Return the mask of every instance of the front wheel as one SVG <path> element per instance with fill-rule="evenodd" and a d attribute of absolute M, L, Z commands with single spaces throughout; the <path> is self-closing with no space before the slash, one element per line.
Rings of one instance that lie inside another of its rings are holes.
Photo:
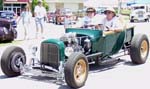
<path fill-rule="evenodd" d="M 1 67 L 4 74 L 9 77 L 12 77 L 21 75 L 21 72 L 20 67 L 24 65 L 25 65 L 26 61 L 26 58 L 25 53 L 20 47 L 12 46 L 13 47 L 8 47 L 4 52 L 1 59 Z"/>
<path fill-rule="evenodd" d="M 145 19 L 145 22 L 149 22 L 149 19 Z"/>
<path fill-rule="evenodd" d="M 146 35 L 140 34 L 138 34 L 134 36 L 131 43 L 130 54 L 131 59 L 133 63 L 138 64 L 142 64 L 146 62 L 149 52 L 149 44 L 148 37 Z"/>
<path fill-rule="evenodd" d="M 87 79 L 89 67 L 87 59 L 82 53 L 73 53 L 69 58 L 66 63 L 64 71 L 65 75 L 65 78 L 66 82 L 68 85 L 69 86 L 76 89 L 76 88 L 80 88 L 80 87 L 84 86 L 85 83 Z"/>
<path fill-rule="evenodd" d="M 134 22 L 133 18 L 132 20 L 131 18 L 130 22 Z"/>

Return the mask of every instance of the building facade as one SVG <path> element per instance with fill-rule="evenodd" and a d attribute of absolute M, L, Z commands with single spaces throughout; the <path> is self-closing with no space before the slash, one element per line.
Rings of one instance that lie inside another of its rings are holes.
<path fill-rule="evenodd" d="M 74 11 L 79 10 L 77 9 L 82 9 L 83 7 L 84 0 L 46 0 L 46 1 L 49 5 L 49 10 L 52 11 L 56 10 L 57 9 L 65 8 L 69 8 L 73 10 Z"/>
<path fill-rule="evenodd" d="M 21 9 L 30 2 L 28 1 L 30 0 L 3 0 L 3 10 L 8 10 L 13 11 L 18 15 L 20 15 Z"/>
<path fill-rule="evenodd" d="M 47 2 L 49 6 L 49 10 L 51 11 L 55 11 L 57 9 L 65 8 L 69 8 L 73 10 L 74 11 L 79 10 L 77 9 L 82 9 L 83 7 L 84 0 L 46 0 L 46 2 Z M 32 0 L 3 0 L 3 10 L 8 10 L 13 11 L 18 15 L 20 15 L 21 9 L 26 5 L 32 3 Z"/>

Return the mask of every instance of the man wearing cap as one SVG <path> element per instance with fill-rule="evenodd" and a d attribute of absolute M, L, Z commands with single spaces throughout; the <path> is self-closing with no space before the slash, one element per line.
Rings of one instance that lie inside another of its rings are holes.
<path fill-rule="evenodd" d="M 42 0 L 39 0 L 38 3 L 37 7 L 36 5 L 34 11 L 36 26 L 36 37 L 38 37 L 38 35 L 42 36 L 43 38 L 44 34 L 43 36 L 44 28 L 44 19 L 46 16 L 46 10 L 42 5 Z M 40 25 L 40 30 L 39 28 Z M 40 32 L 38 31 L 41 30 Z"/>
<path fill-rule="evenodd" d="M 88 7 L 90 8 L 87 8 L 86 12 L 86 16 L 85 16 L 78 22 L 77 23 L 75 26 L 75 27 L 79 27 L 93 29 L 98 29 L 99 27 L 98 23 L 99 24 L 98 16 L 96 14 L 96 10 L 92 7 Z"/>
<path fill-rule="evenodd" d="M 116 16 L 116 13 L 114 9 L 115 8 L 109 7 L 104 11 L 104 14 L 107 16 L 100 22 L 102 23 L 100 23 L 102 28 L 106 31 L 108 31 L 119 32 L 123 30 L 123 25 L 119 19 L 120 18 Z"/>

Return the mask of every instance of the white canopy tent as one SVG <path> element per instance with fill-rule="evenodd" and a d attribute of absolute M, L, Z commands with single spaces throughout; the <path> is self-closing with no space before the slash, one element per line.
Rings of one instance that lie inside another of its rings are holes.
<path fill-rule="evenodd" d="M 111 6 L 114 7 L 118 7 L 118 1 L 120 0 L 84 0 L 84 6 L 87 7 L 107 7 Z"/>
<path fill-rule="evenodd" d="M 84 0 L 84 6 L 87 7 L 114 7 L 118 8 L 118 13 L 120 13 L 121 8 L 124 4 L 124 7 L 128 2 L 132 2 L 136 0 Z"/>
<path fill-rule="evenodd" d="M 84 0 L 84 6 L 86 6 L 86 7 L 108 7 L 108 6 L 112 6 L 112 7 L 118 7 L 119 4 L 119 2 L 122 2 L 122 4 L 126 4 L 132 2 L 144 1 L 144 0 Z M 150 0 L 147 0 L 148 1 L 150 2 Z M 145 0 L 146 1 L 146 0 Z"/>

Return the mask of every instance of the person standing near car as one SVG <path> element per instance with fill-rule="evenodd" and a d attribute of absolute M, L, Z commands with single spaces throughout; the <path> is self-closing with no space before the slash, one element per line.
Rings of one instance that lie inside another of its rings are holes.
<path fill-rule="evenodd" d="M 30 9 L 28 5 L 27 5 L 23 8 L 23 12 L 22 10 L 19 20 L 18 19 L 18 24 L 21 18 L 22 19 L 22 23 L 24 28 L 24 40 L 26 40 L 30 39 L 30 36 L 29 36 L 31 28 L 30 30 L 30 26 L 32 15 L 30 11 Z"/>
<path fill-rule="evenodd" d="M 40 37 L 44 38 L 44 34 L 43 36 L 44 30 L 44 22 L 45 24 L 44 19 L 46 16 L 46 10 L 42 5 L 42 0 L 39 0 L 38 3 L 38 4 L 39 5 L 35 6 L 34 13 L 36 25 L 36 37 L 37 39 L 39 35 Z M 39 28 L 39 26 L 40 26 L 40 27 Z"/>

